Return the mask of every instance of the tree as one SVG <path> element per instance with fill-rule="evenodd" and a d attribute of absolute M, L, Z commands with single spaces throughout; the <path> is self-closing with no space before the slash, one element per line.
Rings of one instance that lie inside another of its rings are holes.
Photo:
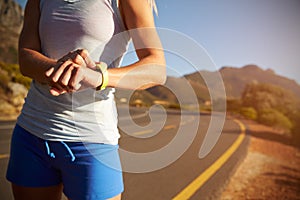
<path fill-rule="evenodd" d="M 257 121 L 264 124 L 278 128 L 283 129 L 294 134 L 300 135 L 300 128 L 299 124 L 300 116 L 300 100 L 290 91 L 274 85 L 262 83 L 253 83 L 247 85 L 242 95 L 242 107 L 252 107 L 257 113 Z M 249 111 L 241 109 L 240 112 L 247 115 Z"/>
<path fill-rule="evenodd" d="M 256 120 L 257 118 L 257 111 L 252 107 L 242 107 L 240 110 L 240 114 L 246 118 L 252 120 Z"/>
<path fill-rule="evenodd" d="M 290 132 L 293 127 L 293 125 L 289 118 L 280 112 L 274 109 L 266 109 L 259 112 L 258 121 L 263 124 L 270 126 Z"/>
<path fill-rule="evenodd" d="M 274 109 L 280 112 L 286 116 L 289 117 L 299 111 L 299 100 L 292 92 L 282 88 L 278 86 L 273 86 L 275 85 L 261 83 L 255 84 L 252 83 L 247 85 L 242 95 L 242 105 L 245 107 L 252 107 L 259 113 L 264 110 L 269 109 Z"/>

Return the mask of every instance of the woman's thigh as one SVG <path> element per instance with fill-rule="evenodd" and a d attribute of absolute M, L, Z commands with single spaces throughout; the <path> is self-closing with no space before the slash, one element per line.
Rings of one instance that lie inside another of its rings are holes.
<path fill-rule="evenodd" d="M 12 184 L 12 188 L 14 197 L 15 200 L 42 200 L 61 200 L 62 195 L 62 191 L 63 187 L 62 184 L 56 185 L 57 186 L 43 187 L 25 187 Z"/>
<path fill-rule="evenodd" d="M 112 198 L 108 199 L 109 200 L 121 200 L 121 194 L 118 195 Z"/>

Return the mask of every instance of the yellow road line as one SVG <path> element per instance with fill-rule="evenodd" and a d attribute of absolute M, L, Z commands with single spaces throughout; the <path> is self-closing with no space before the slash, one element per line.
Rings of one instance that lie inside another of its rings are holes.
<path fill-rule="evenodd" d="M 135 132 L 132 134 L 137 136 L 139 135 L 142 135 L 149 134 L 153 132 L 153 129 L 148 129 L 146 130 Z M 176 127 L 176 125 L 168 125 L 164 127 L 163 130 L 175 129 Z"/>
<path fill-rule="evenodd" d="M 175 129 L 176 127 L 176 125 L 168 125 L 164 127 L 163 130 Z"/>
<path fill-rule="evenodd" d="M 148 129 L 143 131 L 134 132 L 133 135 L 141 135 L 148 134 L 154 131 L 152 129 Z"/>
<path fill-rule="evenodd" d="M 240 145 L 245 137 L 245 133 L 246 129 L 243 123 L 238 120 L 234 120 L 240 127 L 241 131 L 240 135 L 238 137 L 234 142 L 227 150 L 224 154 L 223 154 L 208 168 L 193 181 L 185 188 L 178 194 L 172 199 L 174 200 L 186 200 L 188 199 L 200 189 L 204 184 L 206 182 L 221 168 L 237 149 Z"/>
<path fill-rule="evenodd" d="M 0 154 L 0 159 L 4 159 L 9 157 L 9 154 Z"/>

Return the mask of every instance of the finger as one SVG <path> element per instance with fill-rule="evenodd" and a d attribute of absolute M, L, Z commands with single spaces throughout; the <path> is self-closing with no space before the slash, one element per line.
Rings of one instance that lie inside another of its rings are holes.
<path fill-rule="evenodd" d="M 67 61 L 65 62 L 59 66 L 57 70 L 54 72 L 53 73 L 52 78 L 51 78 L 53 82 L 57 82 L 58 81 L 65 70 L 69 65 L 74 64 L 70 61 Z"/>
<path fill-rule="evenodd" d="M 91 58 L 88 51 L 85 49 L 79 49 L 81 50 L 77 50 L 77 52 L 84 60 L 87 66 L 87 67 L 92 68 L 96 67 L 95 66 L 95 63 Z"/>
<path fill-rule="evenodd" d="M 50 93 L 54 96 L 58 96 L 62 94 L 66 93 L 66 91 L 61 91 L 55 88 L 51 88 L 50 91 Z"/>
<path fill-rule="evenodd" d="M 83 73 L 81 68 L 75 68 L 73 71 L 72 77 L 71 78 L 69 82 L 69 86 L 75 90 L 77 90 L 81 87 L 81 83 L 80 83 L 83 79 L 84 78 Z"/>
<path fill-rule="evenodd" d="M 64 90 L 64 91 L 57 90 L 56 88 L 52 88 L 51 87 L 50 92 L 53 96 L 59 96 L 59 95 L 67 93 L 68 92 Z"/>
<path fill-rule="evenodd" d="M 57 84 L 52 84 L 54 85 L 50 86 L 50 93 L 55 96 L 59 96 L 58 95 L 66 93 L 67 91 Z"/>
<path fill-rule="evenodd" d="M 68 65 L 70 66 L 66 67 L 64 71 L 60 77 L 59 83 L 63 85 L 63 86 L 67 86 L 69 83 L 70 79 L 72 75 L 72 71 L 74 70 L 74 66 L 72 65 Z"/>
<path fill-rule="evenodd" d="M 51 75 L 54 71 L 54 67 L 52 67 L 46 71 L 45 74 L 47 77 L 50 77 Z"/>
<path fill-rule="evenodd" d="M 87 65 L 85 61 L 81 55 L 77 53 L 76 54 L 73 59 L 74 62 L 79 65 L 83 67 L 87 67 Z"/>

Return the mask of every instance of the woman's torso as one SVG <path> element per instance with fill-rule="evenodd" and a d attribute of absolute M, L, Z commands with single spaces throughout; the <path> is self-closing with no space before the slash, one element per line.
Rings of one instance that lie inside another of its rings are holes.
<path fill-rule="evenodd" d="M 106 62 L 111 67 L 119 67 L 120 62 L 128 47 L 129 36 L 126 32 L 122 33 L 125 29 L 118 11 L 116 0 L 40 0 L 40 7 L 41 14 L 39 32 L 40 36 L 42 53 L 47 56 L 54 59 L 59 59 L 70 51 L 80 48 L 83 48 L 88 50 L 93 60 Z M 81 141 L 116 144 L 119 137 L 117 126 L 117 115 L 116 106 L 114 100 L 114 89 L 110 88 L 97 92 L 92 89 L 88 89 L 78 92 L 65 94 L 55 97 L 50 94 L 48 86 L 33 81 L 27 97 L 21 114 L 18 119 L 18 124 L 33 134 L 44 139 L 51 140 L 76 141 Z"/>

